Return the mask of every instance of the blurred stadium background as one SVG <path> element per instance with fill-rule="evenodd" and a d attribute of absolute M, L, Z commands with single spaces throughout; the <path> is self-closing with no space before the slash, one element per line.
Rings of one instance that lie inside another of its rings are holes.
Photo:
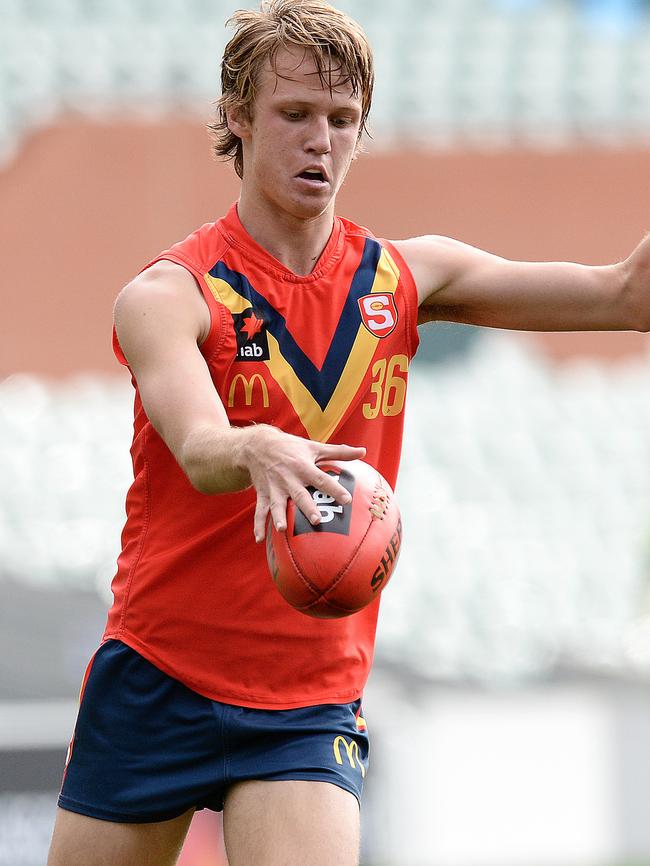
<path fill-rule="evenodd" d="M 426 329 L 413 373 L 400 495 L 408 540 L 397 576 L 384 598 L 375 670 L 364 702 L 374 747 L 364 812 L 363 866 L 629 866 L 650 863 L 650 367 L 649 338 L 639 334 L 525 335 L 437 324 Z M 43 865 L 82 671 L 101 635 L 130 476 L 131 386 L 109 350 L 111 305 L 117 290 L 156 252 L 222 213 L 238 193 L 233 169 L 212 162 L 205 128 L 217 90 L 225 20 L 238 5 L 222 0 L 0 0 L 0 223 L 2 234 L 0 389 L 0 866 Z M 338 210 L 386 237 L 440 232 L 514 258 L 617 261 L 650 226 L 650 5 L 630 0 L 347 0 L 338 4 L 362 22 L 376 50 L 378 80 L 370 143 L 349 176 Z M 217 816 L 203 812 L 195 819 L 181 866 L 223 865 Z"/>

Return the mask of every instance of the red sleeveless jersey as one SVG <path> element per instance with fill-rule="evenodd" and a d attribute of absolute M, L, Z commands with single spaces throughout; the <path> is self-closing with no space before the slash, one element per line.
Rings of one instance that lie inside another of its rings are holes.
<path fill-rule="evenodd" d="M 410 272 L 394 247 L 347 221 L 336 217 L 333 231 L 314 271 L 307 276 L 294 275 L 245 232 L 234 205 L 225 218 L 203 227 L 155 259 L 173 261 L 193 273 L 211 312 L 211 329 L 201 349 L 232 426 L 266 422 L 290 433 L 322 441 L 366 446 L 367 458 L 394 486 L 399 465 L 408 367 L 418 343 L 416 290 Z M 212 699 L 243 706 L 277 709 L 352 701 L 362 694 L 372 660 L 379 599 L 357 614 L 338 620 L 315 620 L 296 611 L 279 596 L 268 571 L 264 545 L 253 542 L 254 490 L 208 496 L 195 490 L 147 418 L 136 387 L 133 457 L 134 481 L 127 495 L 127 514 L 105 638 L 118 638 L 185 685 Z M 399 575 L 389 591 L 399 592 Z M 126 362 L 115 339 L 116 355 Z"/>

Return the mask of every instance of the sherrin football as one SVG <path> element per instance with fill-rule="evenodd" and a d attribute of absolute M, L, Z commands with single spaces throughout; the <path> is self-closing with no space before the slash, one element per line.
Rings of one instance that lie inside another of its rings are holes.
<path fill-rule="evenodd" d="M 267 559 L 271 575 L 281 595 L 298 611 L 317 618 L 341 618 L 357 612 L 376 599 L 389 581 L 399 555 L 402 537 L 400 512 L 391 487 L 379 472 L 366 462 L 356 461 L 335 461 L 319 464 L 319 468 L 338 479 L 339 483 L 351 494 L 352 500 L 348 505 L 340 505 L 331 496 L 313 488 L 308 489 L 321 515 L 321 523 L 313 526 L 290 499 L 288 503 L 286 531 L 278 532 L 269 519 L 266 538 Z"/>

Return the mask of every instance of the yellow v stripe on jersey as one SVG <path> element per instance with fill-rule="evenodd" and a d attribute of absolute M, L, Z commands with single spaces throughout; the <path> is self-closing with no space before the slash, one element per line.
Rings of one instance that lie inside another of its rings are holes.
<path fill-rule="evenodd" d="M 270 358 L 265 362 L 271 374 L 291 403 L 310 438 L 327 441 L 339 424 L 358 391 L 373 357 L 379 339 L 363 325 L 358 299 L 370 293 L 395 293 L 400 273 L 388 252 L 376 241 L 368 238 L 365 242 L 362 258 L 353 278 L 342 312 L 322 367 L 318 369 L 302 350 L 289 330 L 285 318 L 250 283 L 244 275 L 232 270 L 220 260 L 205 276 L 208 285 L 216 299 L 232 313 L 241 313 L 251 308 L 264 319 L 267 332 Z"/>

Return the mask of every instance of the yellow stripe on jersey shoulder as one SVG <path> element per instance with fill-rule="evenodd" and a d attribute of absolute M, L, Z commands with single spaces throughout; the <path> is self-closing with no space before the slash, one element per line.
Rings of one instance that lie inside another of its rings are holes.
<path fill-rule="evenodd" d="M 209 273 L 205 273 L 204 277 L 209 288 L 215 299 L 226 307 L 230 312 L 235 314 L 243 312 L 251 307 L 251 303 L 249 299 L 237 293 L 231 285 L 226 281 L 222 279 L 214 277 Z"/>

